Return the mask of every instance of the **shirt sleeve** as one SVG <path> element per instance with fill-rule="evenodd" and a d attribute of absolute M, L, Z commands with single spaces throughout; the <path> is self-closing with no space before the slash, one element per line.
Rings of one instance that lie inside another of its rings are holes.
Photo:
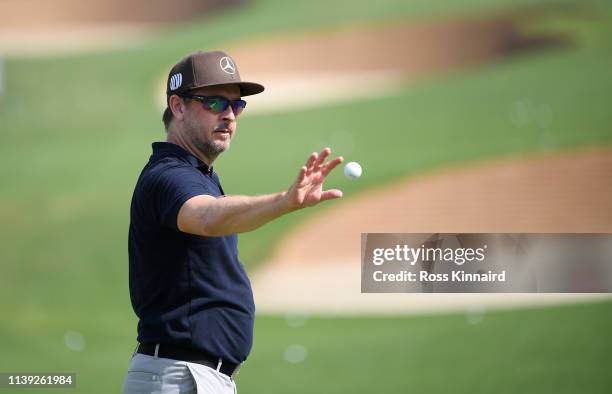
<path fill-rule="evenodd" d="M 154 208 L 161 223 L 165 226 L 178 230 L 177 220 L 179 211 L 185 202 L 194 196 L 203 195 L 216 195 L 207 181 L 206 183 L 201 172 L 197 169 L 191 166 L 172 166 L 161 169 L 157 175 L 152 181 L 151 188 Z"/>

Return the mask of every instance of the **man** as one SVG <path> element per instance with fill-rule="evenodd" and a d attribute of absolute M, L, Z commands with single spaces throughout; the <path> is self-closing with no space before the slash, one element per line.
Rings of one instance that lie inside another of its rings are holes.
<path fill-rule="evenodd" d="M 131 359 L 124 387 L 125 393 L 196 393 L 235 393 L 234 377 L 249 353 L 252 345 L 254 305 L 250 282 L 238 258 L 236 234 L 253 230 L 284 214 L 342 196 L 342 191 L 335 189 L 324 191 L 322 187 L 325 178 L 343 159 L 339 157 L 326 162 L 331 149 L 311 154 L 288 191 L 263 196 L 226 196 L 213 166 L 214 160 L 227 149 L 235 136 L 238 117 L 247 104 L 241 97 L 260 93 L 265 89 L 259 84 L 241 81 L 235 62 L 225 52 L 197 52 L 186 57 L 172 68 L 167 81 L 167 108 L 163 116 L 168 141 L 153 143 L 153 154 L 139 177 L 132 199 L 129 238 L 129 254 L 130 294 L 133 307 L 138 317 L 138 346 Z"/>

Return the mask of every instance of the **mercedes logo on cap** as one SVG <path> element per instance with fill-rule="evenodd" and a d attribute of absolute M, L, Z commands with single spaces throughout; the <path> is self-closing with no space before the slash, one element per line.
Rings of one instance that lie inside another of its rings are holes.
<path fill-rule="evenodd" d="M 229 57 L 225 56 L 220 59 L 220 66 L 223 71 L 229 74 L 235 74 L 236 70 L 235 66 L 231 59 Z"/>

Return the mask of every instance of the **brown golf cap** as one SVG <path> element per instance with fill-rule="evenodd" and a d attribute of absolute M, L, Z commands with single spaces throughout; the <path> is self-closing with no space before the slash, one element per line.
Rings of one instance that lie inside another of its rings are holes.
<path fill-rule="evenodd" d="M 204 52 L 200 51 L 191 54 L 179 61 L 171 70 L 168 76 L 167 85 L 167 98 L 174 94 L 178 95 L 197 88 L 230 84 L 234 84 L 240 86 L 241 96 L 247 96 L 257 94 L 264 91 L 264 87 L 258 83 L 242 81 L 235 61 L 228 55 L 221 51 L 216 51 Z"/>

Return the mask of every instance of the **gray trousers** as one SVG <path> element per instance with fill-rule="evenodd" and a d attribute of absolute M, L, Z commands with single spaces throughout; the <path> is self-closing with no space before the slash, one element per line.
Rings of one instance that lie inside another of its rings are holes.
<path fill-rule="evenodd" d="M 124 394 L 176 394 L 197 394 L 236 394 L 235 381 L 228 376 L 212 368 L 199 364 L 134 353 L 130 361 L 123 388 Z"/>

